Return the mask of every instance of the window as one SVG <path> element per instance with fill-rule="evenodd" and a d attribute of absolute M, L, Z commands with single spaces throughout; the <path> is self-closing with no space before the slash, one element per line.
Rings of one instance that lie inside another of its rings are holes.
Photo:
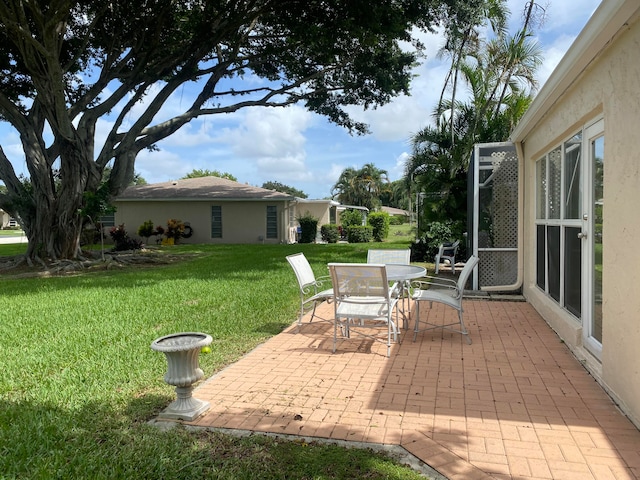
<path fill-rule="evenodd" d="M 581 205 L 582 199 L 581 180 L 581 165 L 582 133 L 577 133 L 547 154 L 536 162 L 536 284 L 548 295 L 578 318 L 581 316 L 580 302 L 581 294 L 581 263 L 582 245 L 577 234 L 581 231 Z"/>
<path fill-rule="evenodd" d="M 222 206 L 211 206 L 211 238 L 222 238 Z"/>
<path fill-rule="evenodd" d="M 277 211 L 277 206 L 267 206 L 266 219 L 266 238 L 271 239 L 278 239 Z"/>
<path fill-rule="evenodd" d="M 104 227 L 111 227 L 115 226 L 115 215 L 116 214 L 112 213 L 107 215 L 101 216 L 99 221 L 103 228 Z"/>

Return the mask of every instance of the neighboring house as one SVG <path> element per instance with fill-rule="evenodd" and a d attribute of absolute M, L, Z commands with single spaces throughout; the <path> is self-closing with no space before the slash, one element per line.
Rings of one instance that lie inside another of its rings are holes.
<path fill-rule="evenodd" d="M 114 221 L 116 225 L 124 224 L 129 235 L 136 235 L 139 226 L 149 219 L 156 225 L 166 228 L 168 219 L 177 219 L 189 224 L 192 230 L 192 236 L 181 241 L 186 243 L 285 243 L 289 241 L 289 224 L 294 206 L 294 197 L 287 194 L 248 185 L 217 177 L 210 176 L 146 185 L 129 187 L 113 202 L 116 209 Z"/>
<path fill-rule="evenodd" d="M 539 93 L 512 135 L 519 156 L 523 205 L 519 237 L 522 290 L 525 297 L 545 319 L 636 425 L 640 427 L 640 256 L 638 249 L 640 229 L 640 2 L 636 0 L 607 0 L 602 2 Z"/>
<path fill-rule="evenodd" d="M 408 222 L 410 217 L 410 212 L 406 210 L 396 208 L 392 207 L 382 206 L 380 210 L 387 213 L 391 216 L 397 216 L 401 217 L 406 221 Z"/>
<path fill-rule="evenodd" d="M 296 198 L 295 213 L 295 218 L 304 214 L 309 213 L 318 219 L 318 227 L 327 224 L 341 224 L 341 213 L 347 210 L 357 210 L 363 213 L 363 224 L 366 224 L 366 220 L 369 210 L 367 207 L 348 205 L 343 205 L 336 201 L 327 199 L 315 200 Z"/>
<path fill-rule="evenodd" d="M 294 223 L 295 219 L 308 213 L 318 219 L 318 225 L 319 227 L 325 224 L 336 224 L 338 216 L 337 210 L 340 205 L 337 201 L 325 199 L 315 200 L 296 198 L 294 219 Z"/>
<path fill-rule="evenodd" d="M 0 228 L 4 229 L 7 228 L 20 228 L 20 226 L 16 219 L 12 217 L 6 212 L 4 210 L 0 209 Z"/>
<path fill-rule="evenodd" d="M 0 228 L 6 228 L 9 224 L 10 219 L 11 219 L 10 215 L 6 212 L 4 210 L 0 209 Z"/>

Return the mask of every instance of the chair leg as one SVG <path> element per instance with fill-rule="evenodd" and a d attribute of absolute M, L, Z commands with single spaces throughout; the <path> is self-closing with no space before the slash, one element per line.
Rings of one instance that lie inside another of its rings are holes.
<path fill-rule="evenodd" d="M 301 332 L 300 331 L 301 326 L 303 317 L 304 315 L 304 303 L 302 299 L 301 298 L 301 303 L 300 312 L 298 317 L 297 328 L 297 333 Z"/>
<path fill-rule="evenodd" d="M 413 341 L 415 342 L 419 331 L 420 313 L 420 306 L 419 308 L 420 302 L 416 300 L 415 310 L 416 316 L 414 324 L 414 336 Z"/>
<path fill-rule="evenodd" d="M 317 305 L 317 301 L 314 301 L 313 306 L 312 312 L 310 320 L 310 324 L 312 322 L 315 315 L 315 313 Z"/>
<path fill-rule="evenodd" d="M 466 338 L 468 344 L 470 345 L 472 342 L 471 338 L 467 330 L 463 321 L 463 312 L 462 308 L 461 308 L 458 313 L 459 313 L 459 318 L 460 322 L 461 332 Z"/>

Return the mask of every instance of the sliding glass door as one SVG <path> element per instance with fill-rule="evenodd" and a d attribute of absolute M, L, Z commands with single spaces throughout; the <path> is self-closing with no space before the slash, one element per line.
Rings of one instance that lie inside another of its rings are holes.
<path fill-rule="evenodd" d="M 583 343 L 592 354 L 600 358 L 603 340 L 602 279 L 604 195 L 603 186 L 604 164 L 604 122 L 601 120 L 582 129 L 553 148 L 536 162 L 536 283 L 548 296 L 573 315 L 583 328 Z"/>
<path fill-rule="evenodd" d="M 585 345 L 593 354 L 599 358 L 602 350 L 603 336 L 603 320 L 602 303 L 603 283 L 602 278 L 604 199 L 604 130 L 603 120 L 585 129 L 585 147 L 588 157 L 587 171 L 585 177 L 585 208 L 582 240 L 585 251 L 583 266 L 586 272 L 583 287 L 587 294 L 583 300 L 583 340 Z"/>

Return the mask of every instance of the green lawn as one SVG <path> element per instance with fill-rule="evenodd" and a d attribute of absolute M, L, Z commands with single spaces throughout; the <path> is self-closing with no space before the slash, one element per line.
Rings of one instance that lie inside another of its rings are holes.
<path fill-rule="evenodd" d="M 415 226 L 407 223 L 400 225 L 390 225 L 389 234 L 387 242 L 410 242 L 415 236 Z"/>
<path fill-rule="evenodd" d="M 0 229 L 0 236 L 17 236 L 24 235 L 24 232 L 21 230 L 10 230 Z"/>
<path fill-rule="evenodd" d="M 201 356 L 201 366 L 208 377 L 295 321 L 299 297 L 294 275 L 284 257 L 303 250 L 318 275 L 325 274 L 328 261 L 364 261 L 370 244 L 330 245 L 175 246 L 163 250 L 193 256 L 169 265 L 80 272 L 62 277 L 38 278 L 11 278 L 3 271 L 0 280 L 3 301 L 0 328 L 2 372 L 0 379 L 0 478 L 176 478 L 180 479 L 203 478 L 236 479 L 265 478 L 370 478 L 422 478 L 415 472 L 369 450 L 353 450 L 317 444 L 308 445 L 257 436 L 241 439 L 204 431 L 191 432 L 179 427 L 165 432 L 146 424 L 173 400 L 175 393 L 163 380 L 166 364 L 165 356 L 150 349 L 151 342 L 162 335 L 183 331 L 203 331 L 213 336 L 212 353 Z M 0 245 L 0 256 L 13 255 L 26 245 Z M 381 246 L 403 248 L 407 245 L 387 243 Z"/>

